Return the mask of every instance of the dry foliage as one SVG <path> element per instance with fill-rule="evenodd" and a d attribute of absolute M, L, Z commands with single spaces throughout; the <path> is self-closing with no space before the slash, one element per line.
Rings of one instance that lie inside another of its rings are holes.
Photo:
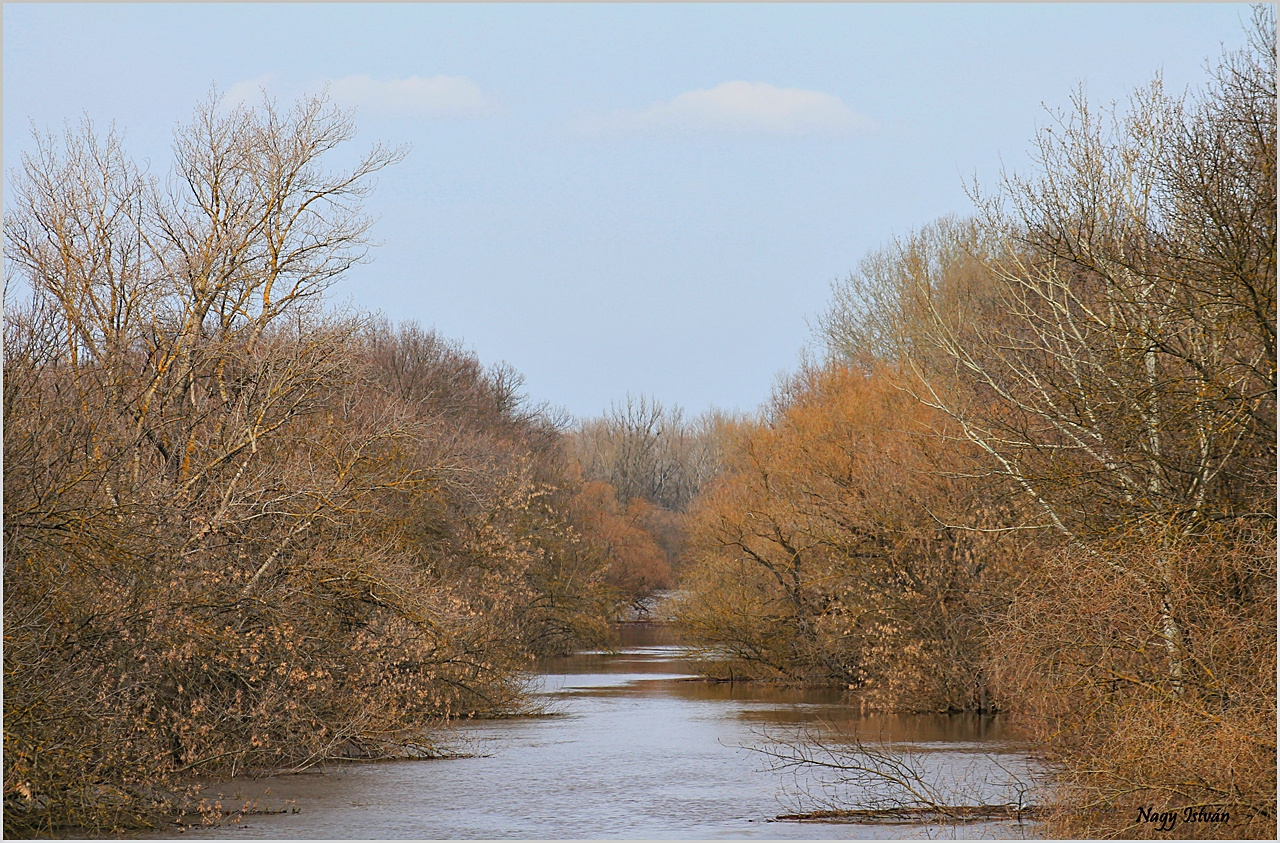
<path fill-rule="evenodd" d="M 942 435 L 945 419 L 912 399 L 887 372 L 834 365 L 801 371 L 777 398 L 769 415 L 756 424 L 742 424 L 728 452 L 721 477 L 701 499 L 691 519 L 691 557 L 679 619 L 687 640 L 705 649 L 716 672 L 750 676 L 839 683 L 859 692 L 862 704 L 920 711 L 968 710 L 992 707 L 979 663 L 982 650 L 980 624 L 1003 577 L 1009 536 L 951 527 L 957 514 L 995 520 L 1001 505 L 984 495 L 982 483 L 960 473 L 966 448 Z"/>
<path fill-rule="evenodd" d="M 164 186 L 137 170 L 113 135 L 101 139 L 86 125 L 25 159 L 5 221 L 7 263 L 31 293 L 26 303 L 6 303 L 4 362 L 4 822 L 6 835 L 147 825 L 200 806 L 187 786 L 196 777 L 301 768 L 334 758 L 432 754 L 435 725 L 445 718 L 520 709 L 523 667 L 531 656 L 606 637 L 611 605 L 603 558 L 581 537 L 560 429 L 523 403 L 510 370 L 484 370 L 473 356 L 421 330 L 320 310 L 326 285 L 364 255 L 366 221 L 358 211 L 370 177 L 402 154 L 378 147 L 346 173 L 328 172 L 320 159 L 354 134 L 348 117 L 320 100 L 222 112 L 211 99 L 175 137 L 175 169 Z"/>
<path fill-rule="evenodd" d="M 609 580 L 619 596 L 644 613 L 657 593 L 669 589 L 686 553 L 686 509 L 720 468 L 725 430 L 732 420 L 725 414 L 713 411 L 689 423 L 679 407 L 667 408 L 655 399 L 629 397 L 601 417 L 584 421 L 570 436 L 570 446 L 586 484 L 578 501 L 581 510 L 600 542 L 599 550 L 610 559 Z"/>
<path fill-rule="evenodd" d="M 1173 569 L 1168 594 L 1138 588 L 1112 566 L 1100 565 L 1093 555 L 1067 549 L 1045 561 L 1039 584 L 1021 589 L 993 646 L 995 682 L 1006 696 L 1019 702 L 1019 717 L 1038 738 L 1055 773 L 1054 810 L 1048 818 L 1050 836 L 1181 837 L 1242 837 L 1272 839 L 1275 833 L 1276 617 L 1275 534 L 1246 527 L 1175 544 L 1151 542 L 1144 536 L 1117 537 L 1112 546 L 1094 549 L 1151 575 Z M 1139 807 L 1155 813 L 1203 805 L 1231 816 L 1226 824 L 1182 823 L 1170 829 L 1139 821 Z M 1186 632 L 1178 657 L 1185 665 L 1178 683 L 1171 682 L 1163 619 L 1166 600 Z"/>
<path fill-rule="evenodd" d="M 1140 836 L 1170 832 L 1138 818 L 1138 811 L 1216 811 L 1230 821 L 1180 823 L 1175 836 L 1274 837 L 1276 809 L 1276 61 L 1274 8 L 1256 8 L 1247 49 L 1223 56 L 1203 90 L 1181 99 L 1167 95 L 1158 79 L 1121 106 L 1098 109 L 1081 96 L 1035 138 L 1033 173 L 1007 175 L 992 194 L 976 191 L 977 217 L 941 220 L 869 256 L 836 294 L 822 325 L 833 362 L 798 373 L 759 421 L 741 426 L 722 474 L 694 506 L 682 622 L 691 637 L 724 660 L 719 668 L 766 677 L 840 682 L 869 700 L 902 709 L 976 708 L 989 684 L 1000 707 L 1015 712 L 1036 735 L 1057 782 L 1049 827 L 1058 834 Z"/>
<path fill-rule="evenodd" d="M 834 353 L 858 365 L 887 360 L 905 372 L 903 383 L 920 403 L 944 415 L 971 447 L 973 474 L 1000 481 L 1024 502 L 1010 528 L 1037 527 L 1036 552 L 1024 554 L 1025 576 L 1010 579 L 1009 609 L 989 627 L 989 660 L 997 692 L 1039 734 L 1058 781 L 1051 829 L 1060 834 L 1139 836 L 1171 832 L 1138 818 L 1138 811 L 1218 810 L 1231 820 L 1176 825 L 1175 836 L 1275 836 L 1276 179 L 1276 66 L 1274 9 L 1257 8 L 1247 49 L 1224 57 L 1206 88 L 1187 101 L 1167 96 L 1158 81 L 1134 94 L 1126 108 L 1096 109 L 1081 96 L 1036 138 L 1037 170 L 1030 176 L 1009 175 L 994 195 L 979 198 L 979 218 L 941 221 L 872 256 L 838 293 L 824 327 Z"/>

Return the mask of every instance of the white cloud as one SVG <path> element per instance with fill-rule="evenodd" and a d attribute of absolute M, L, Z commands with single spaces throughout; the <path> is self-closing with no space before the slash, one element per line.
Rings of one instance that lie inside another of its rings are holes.
<path fill-rule="evenodd" d="M 253 107 L 261 103 L 263 93 L 288 100 L 306 94 L 317 94 L 327 86 L 331 99 L 340 106 L 357 107 L 368 113 L 411 117 L 480 116 L 496 112 L 496 106 L 471 79 L 440 75 L 428 78 L 413 76 L 405 78 L 376 79 L 364 74 L 354 75 L 335 80 L 314 81 L 302 89 L 283 83 L 278 74 L 266 74 L 231 85 L 220 100 L 219 107 L 226 109 L 242 104 Z"/>
<path fill-rule="evenodd" d="M 251 79 L 238 82 L 230 86 L 219 101 L 219 107 L 223 109 L 229 109 L 239 105 L 255 106 L 261 103 L 264 91 L 269 91 L 278 84 L 277 74 L 266 74 Z"/>
<path fill-rule="evenodd" d="M 711 89 L 687 92 L 641 111 L 619 110 L 607 114 L 582 117 L 575 125 L 580 132 L 593 135 L 608 135 L 641 132 L 698 132 L 777 135 L 782 136 L 846 136 L 866 132 L 874 126 L 869 119 L 852 111 L 836 96 L 815 91 L 777 87 L 767 84 L 730 80 Z"/>
<path fill-rule="evenodd" d="M 439 75 L 428 78 L 416 76 L 393 79 L 376 79 L 362 73 L 329 82 L 330 93 L 336 102 L 344 106 L 356 106 L 373 113 L 400 116 L 432 117 L 453 116 L 481 116 L 495 111 L 494 105 L 474 82 L 468 78 Z"/>

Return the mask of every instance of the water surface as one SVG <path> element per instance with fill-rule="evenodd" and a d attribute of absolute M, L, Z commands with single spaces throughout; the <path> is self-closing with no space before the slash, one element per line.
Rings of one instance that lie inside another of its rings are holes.
<path fill-rule="evenodd" d="M 752 683 L 709 683 L 696 679 L 693 667 L 658 628 L 625 629 L 623 647 L 618 652 L 590 652 L 545 662 L 534 689 L 551 716 L 470 723 L 457 728 L 456 745 L 474 757 L 343 765 L 304 774 L 226 783 L 211 790 L 229 797 L 261 797 L 264 807 L 296 809 L 296 813 L 247 817 L 237 826 L 190 831 L 193 836 L 241 837 L 462 839 L 466 838 L 582 839 L 586 838 L 805 839 L 940 836 L 1022 836 L 1026 829 L 1000 822 L 940 829 L 935 826 L 773 821 L 778 814 L 821 807 L 822 782 L 807 771 L 778 772 L 756 748 L 804 729 L 835 729 L 924 754 L 944 778 L 972 778 L 975 765 L 983 774 L 1025 763 L 1017 747 L 993 718 L 932 716 L 857 718 L 836 691 L 774 688 Z M 983 798 L 1002 795 L 988 786 Z"/>

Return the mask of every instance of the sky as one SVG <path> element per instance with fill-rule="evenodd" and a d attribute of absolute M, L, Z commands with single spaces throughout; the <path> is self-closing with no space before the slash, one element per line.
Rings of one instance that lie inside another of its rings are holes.
<path fill-rule="evenodd" d="M 3 4 L 3 162 L 6 187 L 35 131 L 57 131 L 87 115 L 100 129 L 115 123 L 133 156 L 161 178 L 168 171 L 170 134 L 206 97 L 257 102 L 264 90 L 283 104 L 322 89 L 354 112 L 359 134 L 335 166 L 381 141 L 412 147 L 405 161 L 382 173 L 365 209 L 375 217 L 373 261 L 354 269 L 331 290 L 335 302 L 433 328 L 473 349 L 485 363 L 506 362 L 523 374 L 529 400 L 590 418 L 628 395 L 650 395 L 691 415 L 710 409 L 751 410 L 767 399 L 778 376 L 795 368 L 831 292 L 868 252 L 941 216 L 971 212 L 966 184 L 996 185 L 1002 170 L 1028 172 L 1030 139 L 1081 87 L 1094 104 L 1122 100 L 1158 72 L 1175 93 L 1204 83 L 1207 62 L 1244 43 L 1249 7 L 1236 4 L 563 4 Z"/>

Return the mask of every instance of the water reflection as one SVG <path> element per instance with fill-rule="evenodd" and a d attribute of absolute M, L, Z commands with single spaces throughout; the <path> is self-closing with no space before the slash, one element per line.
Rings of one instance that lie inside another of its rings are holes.
<path fill-rule="evenodd" d="M 780 776 L 752 746 L 808 728 L 903 744 L 936 752 L 938 758 L 983 762 L 986 751 L 1017 757 L 998 721 L 973 717 L 853 717 L 838 691 L 778 688 L 752 683 L 710 683 L 694 680 L 694 667 L 661 628 L 630 628 L 618 651 L 585 653 L 543 662 L 533 688 L 553 716 L 466 724 L 457 730 L 454 744 L 475 754 L 468 758 L 331 767 L 319 774 L 227 783 L 216 789 L 226 796 L 262 797 L 267 807 L 297 809 L 298 813 L 248 817 L 239 827 L 191 832 L 199 837 L 454 838 L 856 838 L 951 835 L 956 830 L 931 827 L 772 822 L 773 816 L 796 809 L 794 794 L 823 787 L 805 774 Z M 958 828 L 961 836 L 1018 836 L 1018 828 L 992 823 Z"/>

